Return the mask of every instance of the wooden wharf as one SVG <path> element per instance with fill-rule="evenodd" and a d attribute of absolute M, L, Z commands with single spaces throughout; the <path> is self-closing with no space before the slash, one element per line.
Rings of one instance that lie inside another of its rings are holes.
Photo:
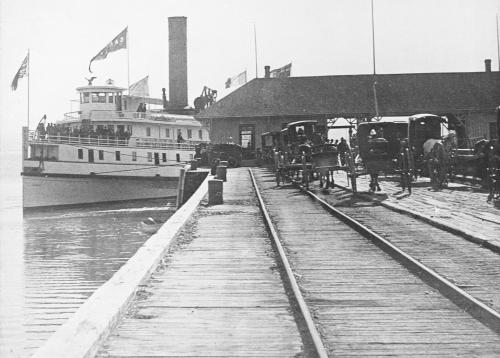
<path fill-rule="evenodd" d="M 258 183 L 268 210 L 289 256 L 291 264 L 302 288 L 306 302 L 313 313 L 317 327 L 331 356 L 440 356 L 494 356 L 500 354 L 500 336 L 483 325 L 432 288 L 418 279 L 404 267 L 357 232 L 323 210 L 319 204 L 303 198 L 298 189 L 292 187 L 276 188 L 273 174 L 262 169 L 256 174 Z"/>
<path fill-rule="evenodd" d="M 500 261 L 498 253 L 432 226 L 420 220 L 394 212 L 376 202 L 363 201 L 344 190 L 336 189 L 327 194 L 313 188 L 318 199 L 312 200 L 294 185 L 277 187 L 273 173 L 264 168 L 237 168 L 227 171 L 223 204 L 210 206 L 205 199 L 195 206 L 180 230 L 164 230 L 175 234 L 156 269 L 143 280 L 117 323 L 109 322 L 109 332 L 100 333 L 98 357 L 350 357 L 386 356 L 397 357 L 500 357 L 500 285 L 498 268 Z M 422 270 L 410 265 L 372 241 L 360 229 L 351 227 L 327 211 L 318 200 L 326 200 L 410 254 Z M 93 321 L 84 317 L 80 324 L 74 324 L 77 341 L 80 329 Z M 435 274 L 437 278 L 429 280 L 427 276 Z M 40 354 L 36 358 L 53 356 Z M 301 292 L 295 295 L 294 286 Z M 93 355 L 70 355 L 76 357 Z"/>
<path fill-rule="evenodd" d="M 129 312 L 101 349 L 98 357 L 294 357 L 303 354 L 302 341 L 276 263 L 270 240 L 266 231 L 247 169 L 229 170 L 227 180 L 224 184 L 224 204 L 213 206 L 201 205 L 181 234 L 160 268 L 142 289 Z"/>

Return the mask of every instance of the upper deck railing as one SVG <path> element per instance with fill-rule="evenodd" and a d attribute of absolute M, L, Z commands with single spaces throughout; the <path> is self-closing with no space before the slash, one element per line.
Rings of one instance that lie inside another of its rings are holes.
<path fill-rule="evenodd" d="M 89 118 L 85 118 L 91 120 L 140 120 L 144 119 L 160 121 L 167 121 L 186 120 L 186 116 L 180 115 L 171 114 L 160 111 L 150 111 L 144 112 L 128 111 L 106 110 L 93 110 L 89 112 Z M 81 111 L 72 111 L 64 114 L 64 121 L 78 121 L 82 120 Z"/>
<path fill-rule="evenodd" d="M 203 141 L 184 141 L 180 143 L 170 139 L 143 138 L 133 137 L 128 139 L 110 136 L 81 136 L 59 135 L 51 135 L 47 134 L 43 135 L 39 135 L 36 131 L 30 131 L 28 139 L 30 143 L 51 144 L 64 144 L 78 146 L 94 146 L 117 147 L 143 148 L 160 149 L 195 150 L 195 145 L 206 142 Z"/>

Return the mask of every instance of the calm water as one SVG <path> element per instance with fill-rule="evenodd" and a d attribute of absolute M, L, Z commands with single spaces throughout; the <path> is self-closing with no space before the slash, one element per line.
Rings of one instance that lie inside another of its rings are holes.
<path fill-rule="evenodd" d="M 173 213 L 175 203 L 162 200 L 152 200 L 122 204 L 97 205 L 78 208 L 37 211 L 23 215 L 21 205 L 22 193 L 20 154 L 2 152 L 0 156 L 0 333 L 0 357 L 28 357 L 104 282 L 110 278 L 137 250 L 150 235 L 140 232 L 138 225 L 140 221 L 148 217 L 166 219 Z"/>

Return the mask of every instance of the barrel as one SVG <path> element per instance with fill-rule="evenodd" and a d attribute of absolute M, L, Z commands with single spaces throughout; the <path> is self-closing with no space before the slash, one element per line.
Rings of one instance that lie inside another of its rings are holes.
<path fill-rule="evenodd" d="M 223 181 L 218 179 L 213 179 L 208 181 L 208 203 L 209 205 L 213 205 L 222 204 L 223 202 Z"/>

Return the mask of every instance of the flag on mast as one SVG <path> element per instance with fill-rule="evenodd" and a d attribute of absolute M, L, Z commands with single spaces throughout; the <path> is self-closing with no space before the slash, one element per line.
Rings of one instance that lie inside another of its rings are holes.
<path fill-rule="evenodd" d="M 290 63 L 280 68 L 272 70 L 270 73 L 270 77 L 273 78 L 283 78 L 290 77 L 291 75 L 291 69 L 292 63 Z"/>
<path fill-rule="evenodd" d="M 238 86 L 246 83 L 247 81 L 247 74 L 246 70 L 236 76 L 227 79 L 225 83 L 225 87 L 226 89 L 231 87 L 234 86 Z"/>
<path fill-rule="evenodd" d="M 149 88 L 148 81 L 149 75 L 144 78 L 130 85 L 129 90 L 129 95 L 133 96 L 144 97 L 149 97 Z"/>
<path fill-rule="evenodd" d="M 29 51 L 28 53 L 22 63 L 22 64 L 14 77 L 14 78 L 11 85 L 11 89 L 14 91 L 17 89 L 18 81 L 21 78 L 29 75 L 28 73 L 29 55 Z"/>
<path fill-rule="evenodd" d="M 108 44 L 95 56 L 92 58 L 89 64 L 89 72 L 92 73 L 91 69 L 91 65 L 93 61 L 98 60 L 105 59 L 110 52 L 113 52 L 127 47 L 127 36 L 128 26 L 121 32 Z"/>

